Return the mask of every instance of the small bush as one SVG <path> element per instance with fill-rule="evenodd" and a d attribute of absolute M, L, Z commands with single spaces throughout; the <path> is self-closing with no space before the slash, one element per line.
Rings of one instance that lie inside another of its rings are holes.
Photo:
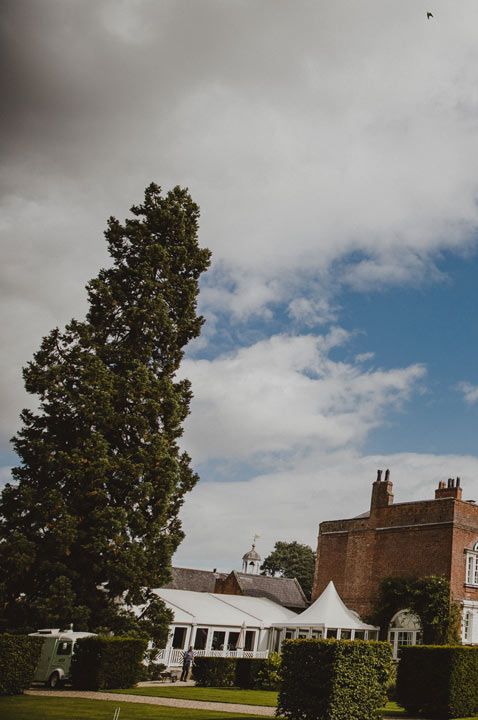
<path fill-rule="evenodd" d="M 278 714 L 292 720 L 372 720 L 380 716 L 380 709 L 386 702 L 386 689 L 392 665 L 391 647 L 389 643 L 381 642 L 322 640 L 297 640 L 285 642 L 282 647 L 282 683 L 279 695 Z"/>
<path fill-rule="evenodd" d="M 236 660 L 233 658 L 222 658 L 200 657 L 194 660 L 193 671 L 193 678 L 198 686 L 205 687 L 232 687 L 235 683 L 235 678 Z"/>
<path fill-rule="evenodd" d="M 255 659 L 239 658 L 235 660 L 235 677 L 234 684 L 241 689 L 258 689 L 259 685 L 259 675 L 264 666 L 266 661 L 262 659 Z"/>
<path fill-rule="evenodd" d="M 35 670 L 39 659 L 43 642 L 41 638 L 20 635 L 0 634 L 0 695 L 13 695 L 20 694 L 29 687 L 33 679 Z"/>
<path fill-rule="evenodd" d="M 478 647 L 450 645 L 442 646 L 418 646 L 401 648 L 397 680 L 397 700 L 411 715 L 420 712 L 429 717 L 451 718 L 475 715 L 478 710 Z"/>
<path fill-rule="evenodd" d="M 259 668 L 256 680 L 254 687 L 257 689 L 270 690 L 279 690 L 281 682 L 281 669 L 282 661 L 280 653 L 271 653 L 266 660 L 261 661 L 262 664 Z"/>
<path fill-rule="evenodd" d="M 72 684 L 75 689 L 92 690 L 118 688 L 128 688 L 133 686 L 144 677 L 144 668 L 142 661 L 148 641 L 138 638 L 96 636 L 78 640 L 75 645 L 75 652 L 72 659 L 71 674 Z"/>

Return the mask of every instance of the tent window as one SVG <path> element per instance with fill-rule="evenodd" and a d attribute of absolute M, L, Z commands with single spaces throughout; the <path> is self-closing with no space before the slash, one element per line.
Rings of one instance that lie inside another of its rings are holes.
<path fill-rule="evenodd" d="M 199 650 L 205 650 L 206 646 L 208 634 L 208 628 L 197 628 L 196 634 L 195 638 L 194 649 Z"/>
<path fill-rule="evenodd" d="M 246 631 L 244 647 L 244 650 L 248 651 L 252 651 L 254 647 L 255 639 L 255 631 Z"/>
<path fill-rule="evenodd" d="M 225 641 L 225 631 L 214 631 L 213 634 L 211 649 L 214 650 L 223 650 Z"/>
<path fill-rule="evenodd" d="M 229 632 L 227 648 L 229 650 L 235 650 L 236 648 L 237 642 L 239 638 L 239 632 Z"/>
<path fill-rule="evenodd" d="M 351 639 L 351 630 L 343 629 L 341 631 L 341 639 L 347 639 L 345 640 Z"/>
<path fill-rule="evenodd" d="M 355 634 L 354 635 L 355 639 L 365 639 L 365 631 L 363 630 L 355 630 Z"/>
<path fill-rule="evenodd" d="M 186 633 L 187 629 L 184 627 L 176 627 L 174 631 L 173 639 L 172 643 L 172 647 L 176 649 L 183 649 L 185 645 Z"/>
<path fill-rule="evenodd" d="M 318 639 L 322 638 L 322 631 L 320 630 L 312 630 L 311 633 L 311 638 L 314 639 Z"/>

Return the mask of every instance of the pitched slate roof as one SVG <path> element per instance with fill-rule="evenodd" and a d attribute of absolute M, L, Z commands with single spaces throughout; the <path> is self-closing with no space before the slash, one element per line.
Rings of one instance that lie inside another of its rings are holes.
<path fill-rule="evenodd" d="M 234 575 L 243 595 L 257 597 L 265 597 L 285 607 L 300 610 L 305 609 L 309 604 L 305 595 L 299 583 L 296 578 L 275 577 L 244 573 L 233 571 Z"/>
<path fill-rule="evenodd" d="M 194 569 L 188 568 L 172 567 L 172 578 L 171 582 L 163 586 L 165 589 L 186 590 L 190 591 L 214 593 L 217 579 L 223 579 L 227 577 L 227 574 L 206 570 Z"/>

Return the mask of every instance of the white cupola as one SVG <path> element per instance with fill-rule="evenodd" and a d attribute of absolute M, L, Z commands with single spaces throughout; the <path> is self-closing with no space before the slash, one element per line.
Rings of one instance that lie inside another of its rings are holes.
<path fill-rule="evenodd" d="M 248 552 L 243 555 L 242 562 L 242 572 L 250 574 L 259 574 L 260 570 L 261 560 L 260 556 L 255 549 L 255 537 L 251 548 Z"/>

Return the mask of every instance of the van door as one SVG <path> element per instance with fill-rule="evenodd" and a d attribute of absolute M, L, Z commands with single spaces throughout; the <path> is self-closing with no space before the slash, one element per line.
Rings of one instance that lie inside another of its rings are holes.
<path fill-rule="evenodd" d="M 36 682 L 46 682 L 49 676 L 49 670 L 53 653 L 55 648 L 56 638 L 46 637 L 43 639 L 43 643 L 39 660 L 35 672 L 33 680 Z"/>
<path fill-rule="evenodd" d="M 63 671 L 63 677 L 68 677 L 70 672 L 72 649 L 73 643 L 71 639 L 67 638 L 60 638 L 57 642 L 54 654 L 52 655 L 51 660 L 50 672 L 58 669 Z"/>

